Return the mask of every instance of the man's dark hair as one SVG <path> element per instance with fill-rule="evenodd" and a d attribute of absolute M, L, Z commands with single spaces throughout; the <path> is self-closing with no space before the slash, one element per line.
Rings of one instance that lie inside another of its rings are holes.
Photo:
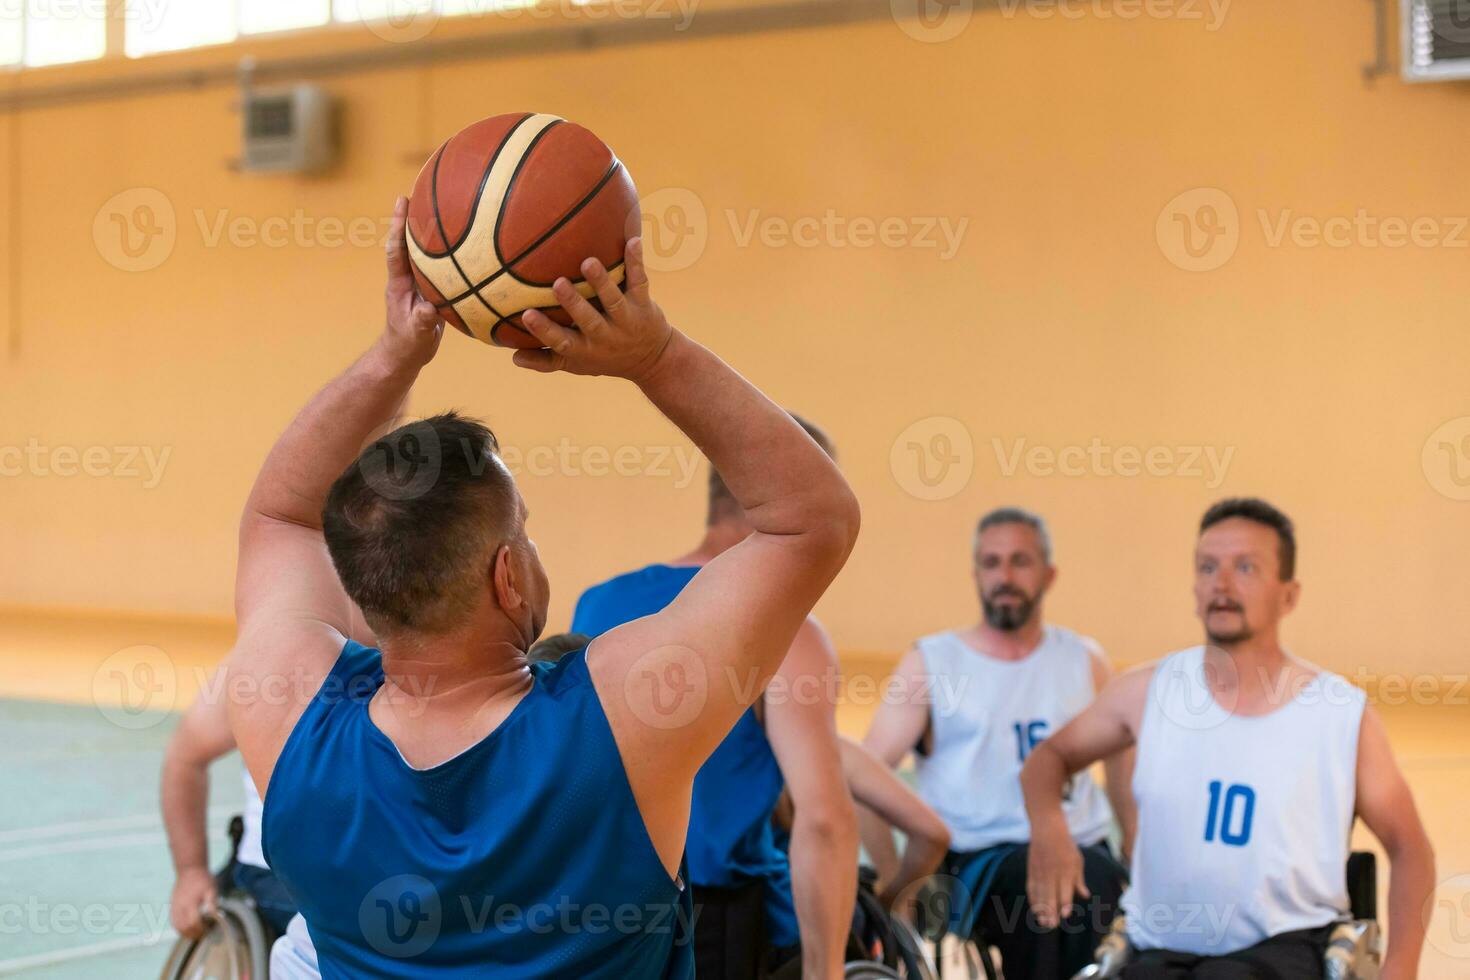
<path fill-rule="evenodd" d="M 1216 503 L 1207 510 L 1201 520 L 1199 529 L 1200 535 L 1211 527 L 1231 518 L 1242 518 L 1269 527 L 1277 533 L 1278 539 L 1279 577 L 1281 581 L 1290 581 L 1294 578 L 1296 559 L 1296 543 L 1294 526 L 1290 518 L 1271 504 L 1259 498 L 1227 498 Z"/>
<path fill-rule="evenodd" d="M 483 589 L 494 550 L 512 534 L 520 517 L 513 479 L 496 457 L 500 448 L 492 431 L 479 422 L 452 412 L 402 426 L 369 445 L 332 485 L 323 512 L 324 533 L 330 555 L 347 595 L 360 607 L 369 626 L 382 636 L 401 631 L 442 632 L 458 624 L 472 610 L 479 589 Z"/>
<path fill-rule="evenodd" d="M 1052 545 L 1048 527 L 1042 517 L 1030 511 L 1014 506 L 995 508 L 981 517 L 977 524 L 974 536 L 976 547 L 980 535 L 986 530 L 995 526 L 1007 524 L 1020 524 L 1031 528 L 1037 536 L 1043 561 L 1049 566 L 1052 561 Z"/>
<path fill-rule="evenodd" d="M 738 515 L 742 509 L 718 472 L 712 466 L 710 472 L 708 495 L 707 525 L 714 525 L 725 519 Z M 836 459 L 836 450 L 829 436 L 819 427 L 795 413 L 788 413 L 830 458 Z"/>

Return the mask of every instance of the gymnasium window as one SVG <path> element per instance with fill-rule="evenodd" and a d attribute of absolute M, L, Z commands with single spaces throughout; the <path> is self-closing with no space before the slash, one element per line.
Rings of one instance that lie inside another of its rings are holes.
<path fill-rule="evenodd" d="M 0 64 L 15 66 L 41 66 L 100 58 L 106 49 L 106 21 L 99 1 L 49 5 L 28 0 L 11 0 L 0 8 Z"/>
<path fill-rule="evenodd" d="M 186 3 L 157 0 L 130 0 L 125 49 L 129 56 L 136 57 L 156 53 L 230 42 L 243 36 L 326 25 L 330 18 L 330 0 L 190 0 Z"/>
<path fill-rule="evenodd" d="M 533 5 L 537 0 L 69 0 L 47 3 L 42 0 L 0 0 L 0 67 L 43 66 L 96 59 L 119 52 L 131 57 L 227 43 L 253 35 L 367 21 L 403 22 L 426 16 L 464 16 Z M 122 19 L 122 31 L 108 32 L 108 16 Z M 122 51 L 108 50 L 120 37 Z"/>

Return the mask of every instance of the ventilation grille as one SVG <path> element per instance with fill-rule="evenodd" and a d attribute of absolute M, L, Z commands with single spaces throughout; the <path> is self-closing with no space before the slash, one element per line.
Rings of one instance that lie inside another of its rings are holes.
<path fill-rule="evenodd" d="M 1410 80 L 1470 79 L 1470 0 L 1403 0 L 1403 74 Z"/>

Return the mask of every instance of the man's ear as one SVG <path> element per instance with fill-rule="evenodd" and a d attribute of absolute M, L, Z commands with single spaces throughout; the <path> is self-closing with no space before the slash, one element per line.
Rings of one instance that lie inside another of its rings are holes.
<path fill-rule="evenodd" d="M 500 607 L 507 612 L 517 609 L 524 604 L 524 599 L 519 592 L 511 559 L 511 548 L 507 545 L 502 545 L 497 548 L 492 564 L 491 573 L 495 596 Z"/>
<path fill-rule="evenodd" d="M 1293 581 L 1287 585 L 1283 607 L 1283 613 L 1288 613 L 1294 610 L 1300 600 L 1301 588 L 1300 582 Z"/>

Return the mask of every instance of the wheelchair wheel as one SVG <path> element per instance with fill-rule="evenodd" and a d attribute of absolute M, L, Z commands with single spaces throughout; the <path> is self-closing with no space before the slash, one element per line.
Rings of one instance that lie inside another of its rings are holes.
<path fill-rule="evenodd" d="M 898 974 L 905 980 L 938 980 L 929 959 L 929 954 L 921 937 L 912 925 L 900 918 L 892 917 L 890 923 L 898 959 Z"/>
<path fill-rule="evenodd" d="M 181 939 L 172 950 L 160 976 L 160 980 L 267 980 L 268 972 L 269 946 L 265 929 L 251 902 L 237 898 L 221 898 L 218 902 L 218 914 L 200 939 Z"/>
<path fill-rule="evenodd" d="M 847 964 L 844 973 L 845 980 L 901 980 L 901 975 L 893 969 L 880 963 L 872 962 L 852 962 Z"/>

